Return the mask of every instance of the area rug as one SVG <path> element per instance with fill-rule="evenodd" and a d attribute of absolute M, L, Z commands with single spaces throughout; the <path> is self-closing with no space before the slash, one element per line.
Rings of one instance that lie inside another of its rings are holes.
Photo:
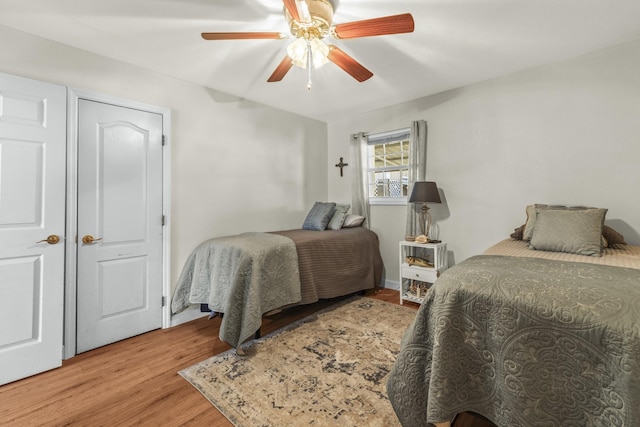
<path fill-rule="evenodd" d="M 398 352 L 402 335 L 417 314 L 414 309 L 366 297 L 358 297 L 331 307 L 244 346 L 246 355 L 240 357 L 233 349 L 178 372 L 189 382 L 237 427 L 310 425 L 315 426 L 400 426 L 386 394 L 386 380 Z"/>

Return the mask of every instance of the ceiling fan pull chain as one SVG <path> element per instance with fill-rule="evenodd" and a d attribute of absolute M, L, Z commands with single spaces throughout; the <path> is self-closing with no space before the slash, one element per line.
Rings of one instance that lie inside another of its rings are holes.
<path fill-rule="evenodd" d="M 310 41 L 307 38 L 306 42 L 307 46 L 307 59 L 308 77 L 308 81 L 307 88 L 310 92 L 312 84 L 311 77 L 311 71 L 313 63 L 313 57 L 311 45 Z"/>

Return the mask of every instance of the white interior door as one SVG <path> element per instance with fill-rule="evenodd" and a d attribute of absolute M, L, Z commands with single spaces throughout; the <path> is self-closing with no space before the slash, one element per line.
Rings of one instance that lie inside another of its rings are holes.
<path fill-rule="evenodd" d="M 78 107 L 78 170 L 77 329 L 77 353 L 81 352 L 162 327 L 162 115 L 98 102 L 80 99 Z"/>
<path fill-rule="evenodd" d="M 0 385 L 50 369 L 61 365 L 63 334 L 65 199 L 66 113 L 66 89 L 61 86 L 0 74 Z"/>

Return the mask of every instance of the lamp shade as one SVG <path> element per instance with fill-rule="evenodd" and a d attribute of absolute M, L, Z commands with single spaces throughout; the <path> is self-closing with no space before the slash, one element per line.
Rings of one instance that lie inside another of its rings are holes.
<path fill-rule="evenodd" d="M 410 203 L 441 203 L 441 201 L 436 183 L 434 182 L 423 181 L 419 181 L 414 183 L 412 191 L 409 200 Z"/>

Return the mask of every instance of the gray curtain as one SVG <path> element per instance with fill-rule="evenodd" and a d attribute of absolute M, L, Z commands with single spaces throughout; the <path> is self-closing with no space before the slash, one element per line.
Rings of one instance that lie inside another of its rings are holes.
<path fill-rule="evenodd" d="M 351 164 L 355 166 L 356 170 L 352 177 L 352 213 L 364 216 L 365 220 L 364 226 L 370 227 L 370 208 L 367 187 L 368 178 L 367 151 L 368 139 L 365 133 L 361 132 L 360 133 L 351 135 L 350 142 L 350 150 Z"/>
<path fill-rule="evenodd" d="M 418 181 L 426 181 L 427 153 L 427 122 L 423 120 L 411 122 L 409 153 L 408 178 L 408 188 L 407 201 L 410 196 L 413 188 L 413 184 Z M 406 235 L 416 236 L 420 233 L 419 229 L 418 221 L 421 204 L 413 203 L 408 203 L 407 208 L 406 231 Z"/>

